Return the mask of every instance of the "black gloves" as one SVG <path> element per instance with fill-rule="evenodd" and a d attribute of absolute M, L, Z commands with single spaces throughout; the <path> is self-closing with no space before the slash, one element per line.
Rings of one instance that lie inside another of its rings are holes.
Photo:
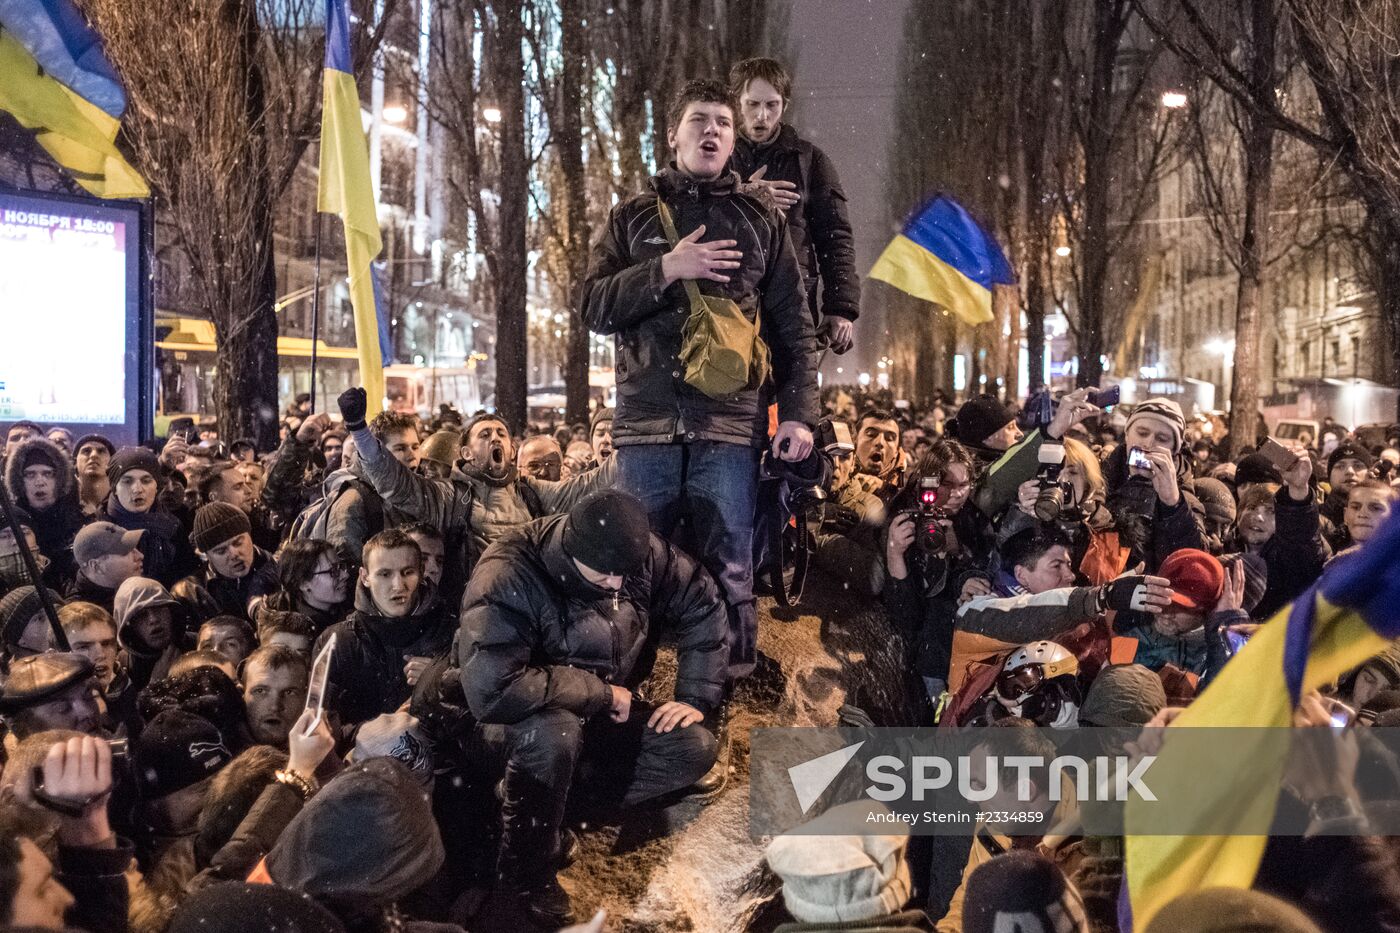
<path fill-rule="evenodd" d="M 1100 610 L 1112 609 L 1120 612 L 1133 611 L 1157 613 L 1170 604 L 1171 592 L 1169 581 L 1164 578 L 1134 575 L 1117 578 L 1100 588 L 1099 601 Z"/>
<path fill-rule="evenodd" d="M 347 389 L 339 395 L 337 402 L 347 430 L 354 431 L 364 428 L 366 424 L 365 417 L 367 410 L 367 397 L 366 390 L 362 387 L 352 387 Z"/>

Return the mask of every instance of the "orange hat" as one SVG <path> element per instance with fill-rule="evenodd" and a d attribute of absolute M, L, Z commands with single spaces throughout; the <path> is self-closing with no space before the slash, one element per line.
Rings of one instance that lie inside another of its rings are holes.
<path fill-rule="evenodd" d="M 1220 561 L 1205 551 L 1187 548 L 1174 551 L 1161 565 L 1157 574 L 1169 580 L 1173 593 L 1171 600 L 1173 604 L 1197 611 L 1210 611 L 1222 595 L 1224 583 L 1224 571 Z"/>

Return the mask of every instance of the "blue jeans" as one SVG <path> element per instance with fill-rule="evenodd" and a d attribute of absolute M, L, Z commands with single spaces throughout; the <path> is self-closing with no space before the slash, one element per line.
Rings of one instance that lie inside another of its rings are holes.
<path fill-rule="evenodd" d="M 753 540 L 760 451 L 735 444 L 699 441 L 686 444 L 628 445 L 617 448 L 619 487 L 637 497 L 647 510 L 653 532 L 692 553 L 715 578 L 728 607 L 730 638 L 730 680 L 751 674 L 756 662 L 757 619 L 753 591 Z"/>

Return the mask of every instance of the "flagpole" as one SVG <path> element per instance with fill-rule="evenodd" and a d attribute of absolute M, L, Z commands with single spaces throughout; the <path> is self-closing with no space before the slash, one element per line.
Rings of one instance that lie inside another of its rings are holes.
<path fill-rule="evenodd" d="M 314 253 L 314 268 L 310 375 L 310 413 L 315 414 L 317 406 L 316 382 L 319 336 L 319 324 L 321 297 L 320 279 L 321 275 L 321 261 L 322 229 L 321 214 L 318 210 L 315 214 Z"/>

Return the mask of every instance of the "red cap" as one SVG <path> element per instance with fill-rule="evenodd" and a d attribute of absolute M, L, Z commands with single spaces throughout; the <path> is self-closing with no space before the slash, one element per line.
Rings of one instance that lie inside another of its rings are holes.
<path fill-rule="evenodd" d="M 1171 598 L 1172 603 L 1192 610 L 1205 611 L 1212 609 L 1221 596 L 1224 583 L 1224 570 L 1218 559 L 1206 552 L 1196 549 L 1179 549 L 1171 554 L 1160 566 L 1157 574 L 1169 580 L 1173 594 Z"/>

